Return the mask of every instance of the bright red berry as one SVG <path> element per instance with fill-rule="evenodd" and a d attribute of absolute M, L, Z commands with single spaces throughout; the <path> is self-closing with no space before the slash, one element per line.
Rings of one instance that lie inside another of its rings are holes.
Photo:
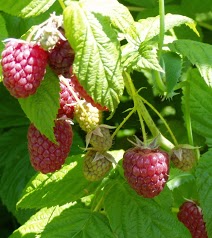
<path fill-rule="evenodd" d="M 30 158 L 31 163 L 35 170 L 39 171 L 45 174 L 51 172 L 53 172 L 60 169 L 68 155 L 69 154 L 72 143 L 73 134 L 71 125 L 67 122 L 63 120 L 57 120 L 55 124 L 54 131 L 55 137 L 58 144 L 52 142 L 38 131 L 36 127 L 32 123 L 29 127 L 28 132 L 28 146 Z"/>
<path fill-rule="evenodd" d="M 57 75 L 62 75 L 67 78 L 70 78 L 70 70 L 69 72 L 70 67 L 73 63 L 75 55 L 75 54 L 68 41 L 67 40 L 65 41 L 61 39 L 60 39 L 55 46 L 49 53 L 49 57 L 48 58 L 49 65 Z"/>
<path fill-rule="evenodd" d="M 60 108 L 59 108 L 57 117 L 60 118 L 64 117 L 67 118 L 73 119 L 74 115 L 74 107 L 76 103 L 76 100 L 72 93 L 66 84 L 64 84 L 61 80 L 60 82 Z M 79 96 L 77 95 L 79 94 L 75 93 L 76 96 Z M 71 84 L 70 87 L 72 87 Z"/>
<path fill-rule="evenodd" d="M 147 198 L 151 198 L 157 196 L 163 189 L 168 179 L 169 169 L 169 157 L 167 153 L 162 151 L 158 149 L 144 149 L 137 147 L 129 149 L 124 153 L 123 159 L 123 163 L 124 175 L 128 182 L 131 187 L 140 195 Z"/>
<path fill-rule="evenodd" d="M 104 106 L 100 105 L 100 104 L 95 102 L 93 99 L 86 91 L 80 83 L 78 79 L 74 73 L 73 75 L 73 71 L 71 66 L 70 68 L 71 82 L 73 86 L 75 91 L 79 93 L 80 96 L 88 102 L 92 104 L 91 105 L 97 108 L 102 111 L 107 111 L 108 109 Z"/>
<path fill-rule="evenodd" d="M 195 202 L 191 201 L 185 201 L 180 207 L 178 215 L 178 219 L 187 227 L 192 235 L 192 238 L 208 238 L 204 220 L 203 221 L 203 217 L 201 209 Z"/>
<path fill-rule="evenodd" d="M 6 44 L 5 48 L 2 53 L 2 59 L 1 63 L 3 72 L 3 82 L 6 87 L 9 91 L 11 95 L 17 98 L 24 98 L 35 93 L 41 82 L 44 76 L 47 63 L 47 52 L 43 50 L 40 46 L 36 44 L 14 39 L 10 41 Z"/>

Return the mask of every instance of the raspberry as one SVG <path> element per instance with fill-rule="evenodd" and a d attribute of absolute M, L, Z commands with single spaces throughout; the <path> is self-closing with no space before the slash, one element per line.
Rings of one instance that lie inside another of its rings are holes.
<path fill-rule="evenodd" d="M 84 88 L 83 87 L 78 80 L 78 79 L 74 73 L 73 75 L 73 70 L 71 66 L 70 69 L 71 81 L 75 91 L 79 93 L 80 96 L 88 102 L 92 104 L 91 105 L 97 108 L 102 111 L 107 111 L 108 109 L 104 106 L 103 106 L 98 103 L 94 102 L 93 98 L 89 95 L 88 94 Z"/>
<path fill-rule="evenodd" d="M 3 71 L 3 82 L 6 87 L 9 91 L 11 95 L 17 98 L 24 98 L 35 93 L 41 82 L 44 76 L 47 63 L 47 52 L 42 49 L 39 45 L 14 39 L 7 43 L 3 52 L 2 53 L 2 59 L 1 63 Z"/>
<path fill-rule="evenodd" d="M 102 111 L 100 111 L 95 107 L 94 107 L 89 103 L 85 101 L 82 101 L 82 104 L 76 104 L 74 110 L 74 116 L 76 120 L 79 124 L 83 131 L 89 132 L 93 130 L 101 123 L 102 119 Z"/>
<path fill-rule="evenodd" d="M 101 154 L 93 150 L 89 150 L 85 155 L 84 159 L 83 168 L 83 172 L 86 179 L 90 181 L 97 181 L 101 179 L 108 173 L 112 166 L 112 162 L 107 159 L 107 154 Z"/>
<path fill-rule="evenodd" d="M 70 74 L 69 70 L 71 65 L 72 65 L 74 60 L 75 54 L 68 41 L 60 39 L 55 46 L 49 53 L 49 55 L 48 59 L 49 65 L 57 75 L 62 75 L 66 78 L 70 78 Z"/>
<path fill-rule="evenodd" d="M 160 149 L 148 149 L 135 147 L 127 150 L 124 154 L 123 159 L 123 163 L 124 175 L 128 182 L 131 187 L 140 195 L 147 198 L 151 198 L 157 196 L 163 189 L 168 179 L 169 167 L 169 158 L 167 153 L 159 150 Z"/>
<path fill-rule="evenodd" d="M 195 202 L 191 201 L 185 201 L 180 207 L 178 215 L 177 214 L 179 221 L 180 221 L 187 227 L 192 235 L 192 238 L 208 238 L 204 220 L 203 221 L 203 217 L 201 209 Z"/>
<path fill-rule="evenodd" d="M 30 160 L 32 165 L 36 170 L 41 172 L 45 174 L 51 172 L 53 172 L 60 169 L 68 155 L 72 144 L 73 133 L 72 132 L 72 128 L 70 124 L 63 120 L 57 120 L 55 124 L 54 131 L 55 137 L 58 144 L 56 144 L 50 141 L 43 135 L 39 132 L 33 124 L 30 125 L 28 131 L 28 147 L 30 156 Z"/>
<path fill-rule="evenodd" d="M 74 106 L 76 102 L 76 100 L 72 93 L 71 92 L 65 84 L 61 81 L 60 82 L 60 108 L 59 108 L 57 117 L 60 118 L 64 118 L 62 117 L 73 119 L 74 115 Z M 71 88 L 71 85 L 70 86 Z M 77 97 L 77 94 L 76 95 Z"/>
<path fill-rule="evenodd" d="M 184 171 L 188 171 L 191 170 L 196 163 L 196 156 L 194 148 L 188 145 L 180 145 L 172 150 L 171 159 L 173 163 L 175 166 L 176 167 Z"/>
<path fill-rule="evenodd" d="M 100 125 L 94 130 L 92 132 L 87 134 L 86 139 L 86 143 L 88 146 L 89 142 L 93 147 L 95 150 L 100 151 L 106 151 L 110 149 L 112 145 L 112 140 L 109 129 L 110 127 L 106 125 Z"/>

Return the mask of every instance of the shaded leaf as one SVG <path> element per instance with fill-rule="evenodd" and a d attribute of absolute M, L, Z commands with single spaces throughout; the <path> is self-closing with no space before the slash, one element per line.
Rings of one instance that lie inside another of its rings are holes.
<path fill-rule="evenodd" d="M 177 52 L 188 58 L 191 62 L 192 64 L 196 65 L 199 70 L 201 75 L 204 79 L 207 85 L 211 87 L 212 87 L 212 46 L 208 44 L 200 42 L 189 40 L 177 40 L 170 44 L 169 43 L 169 47 L 172 51 Z"/>
<path fill-rule="evenodd" d="M 35 172 L 30 164 L 27 147 L 27 142 L 26 138 L 27 128 L 25 127 L 18 127 L 20 128 L 15 128 L 8 131 L 1 135 L 0 140 L 0 172 L 1 170 L 0 177 L 0 196 L 3 202 L 7 207 L 9 211 L 11 211 L 14 215 L 16 212 L 16 204 L 18 200 L 21 195 L 21 191 L 22 191 L 27 183 L 34 174 Z"/>
<path fill-rule="evenodd" d="M 111 182 L 106 190 L 105 195 L 105 210 L 112 228 L 117 237 L 121 238 L 142 237 L 140 238 L 147 237 L 157 238 L 164 237 L 171 237 L 175 238 L 190 237 L 188 230 L 183 226 L 171 212 L 161 207 L 152 199 L 146 199 L 139 196 L 131 189 L 127 183 L 121 180 L 116 180 Z"/>
<path fill-rule="evenodd" d="M 197 133 L 202 136 L 206 138 L 206 143 L 210 146 L 212 146 L 212 119 L 211 121 L 212 115 L 212 104 L 210 103 L 212 100 L 212 88 L 211 88 L 207 86 L 197 70 L 195 69 L 196 70 L 192 70 L 189 72 L 190 94 L 190 110 L 192 126 L 193 130 Z"/>
<path fill-rule="evenodd" d="M 1 94 L 0 101 L 0 128 L 5 128 L 15 126 L 20 126 L 27 125 L 29 124 L 29 120 L 26 117 L 21 108 L 19 102 L 18 104 L 18 100 L 11 96 L 3 84 L 0 84 L 0 96 Z"/>

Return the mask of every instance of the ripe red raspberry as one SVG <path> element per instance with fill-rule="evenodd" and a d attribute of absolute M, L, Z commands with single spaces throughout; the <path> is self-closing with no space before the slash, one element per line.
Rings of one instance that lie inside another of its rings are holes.
<path fill-rule="evenodd" d="M 102 111 L 99 110 L 95 107 L 94 107 L 89 103 L 85 101 L 82 101 L 81 104 L 76 104 L 74 110 L 74 116 L 75 118 L 82 130 L 89 132 L 93 130 L 100 124 L 101 124 L 102 118 Z"/>
<path fill-rule="evenodd" d="M 174 148 L 172 151 L 171 155 L 171 159 L 173 163 L 175 166 L 176 167 L 184 171 L 188 171 L 192 169 L 195 165 L 197 161 L 195 150 L 195 148 L 191 146 L 187 145 L 179 145 L 179 146 Z"/>
<path fill-rule="evenodd" d="M 124 175 L 128 182 L 131 187 L 140 195 L 147 198 L 151 198 L 157 196 L 163 189 L 168 179 L 169 167 L 169 157 L 167 153 L 162 151 L 158 149 L 144 149 L 137 147 L 129 149 L 124 153 L 123 159 L 123 163 Z"/>
<path fill-rule="evenodd" d="M 33 124 L 30 125 L 28 131 L 28 146 L 30 158 L 31 163 L 35 170 L 39 171 L 45 174 L 51 172 L 53 172 L 60 169 L 68 155 L 69 154 L 72 143 L 73 134 L 71 125 L 67 122 L 63 120 L 57 120 L 55 124 L 54 131 L 55 137 L 58 144 L 52 142 L 47 138 L 39 132 Z"/>
<path fill-rule="evenodd" d="M 68 41 L 60 39 L 55 46 L 49 53 L 49 55 L 48 59 L 49 65 L 57 75 L 62 75 L 66 78 L 70 78 L 70 70 L 69 72 L 70 67 L 73 63 L 75 55 L 75 54 Z"/>
<path fill-rule="evenodd" d="M 40 46 L 36 44 L 14 39 L 8 42 L 5 47 L 4 51 L 2 53 L 2 59 L 1 63 L 3 72 L 3 82 L 6 87 L 9 91 L 11 95 L 17 98 L 24 98 L 35 93 L 41 82 L 44 76 L 47 63 L 47 52 L 43 50 Z"/>
<path fill-rule="evenodd" d="M 60 118 L 64 118 L 64 117 L 68 118 L 73 119 L 74 115 L 74 107 L 76 103 L 76 100 L 72 93 L 69 89 L 67 85 L 61 81 L 60 82 L 60 108 L 59 108 L 57 117 Z M 77 92 L 75 95 L 78 96 Z M 71 88 L 71 85 L 70 86 Z"/>
<path fill-rule="evenodd" d="M 203 217 L 201 209 L 195 202 L 191 201 L 185 201 L 180 207 L 178 215 L 178 219 L 187 227 L 192 235 L 192 238 L 208 238 L 204 220 L 203 221 Z"/>
<path fill-rule="evenodd" d="M 108 173 L 112 166 L 112 162 L 107 159 L 107 153 L 105 153 L 101 154 L 94 150 L 89 150 L 85 155 L 84 159 L 83 168 L 83 173 L 86 179 L 90 181 L 97 181 L 101 179 Z"/>
<path fill-rule="evenodd" d="M 70 68 L 71 82 L 73 86 L 75 91 L 79 93 L 80 96 L 88 102 L 92 104 L 91 105 L 97 108 L 102 111 L 106 111 L 108 110 L 107 107 L 103 106 L 98 103 L 94 102 L 93 98 L 89 95 L 88 94 L 84 88 L 83 87 L 78 80 L 78 79 L 74 73 L 73 75 L 73 70 L 71 66 Z"/>

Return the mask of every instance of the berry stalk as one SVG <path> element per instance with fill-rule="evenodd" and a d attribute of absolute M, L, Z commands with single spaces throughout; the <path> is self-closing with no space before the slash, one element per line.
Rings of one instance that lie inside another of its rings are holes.
<path fill-rule="evenodd" d="M 163 136 L 155 124 L 149 113 L 144 104 L 144 103 L 141 98 L 137 93 L 135 88 L 133 84 L 130 76 L 129 73 L 125 72 L 124 71 L 124 75 L 125 85 L 127 90 L 129 94 L 132 98 L 134 102 L 135 106 L 136 111 L 137 109 L 138 114 L 142 114 L 141 115 L 151 132 L 154 137 L 158 137 L 158 142 L 162 148 L 167 149 L 165 150 L 170 150 L 174 148 L 174 146 L 168 139 Z"/>

